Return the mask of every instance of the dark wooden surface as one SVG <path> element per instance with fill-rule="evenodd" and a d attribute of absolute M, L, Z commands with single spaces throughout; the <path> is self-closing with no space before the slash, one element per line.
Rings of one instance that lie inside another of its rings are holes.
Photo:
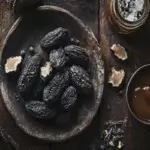
<path fill-rule="evenodd" d="M 125 143 L 126 145 L 125 150 L 150 150 L 150 127 L 141 124 L 133 119 L 128 110 L 124 93 L 128 80 L 137 67 L 150 62 L 150 50 L 149 46 L 150 32 L 150 18 L 142 29 L 133 35 L 127 36 L 118 35 L 116 31 L 112 28 L 108 21 L 106 2 L 106 0 L 51 0 L 51 4 L 59 6 L 65 8 L 73 13 L 81 19 L 90 27 L 91 27 L 98 39 L 100 39 L 100 43 L 104 58 L 105 62 L 106 72 L 106 80 L 104 93 L 103 97 L 103 101 L 100 107 L 99 111 L 97 115 L 90 126 L 80 135 L 68 141 L 61 143 L 45 143 L 36 140 L 23 133 L 15 124 L 15 123 L 11 117 L 7 112 L 4 106 L 2 101 L 0 101 L 0 125 L 6 128 L 7 130 L 20 146 L 19 150 L 30 150 L 28 149 L 37 150 L 93 150 L 90 146 L 93 142 L 94 139 L 98 139 L 101 131 L 104 129 L 104 123 L 110 119 L 118 120 L 127 117 L 128 121 L 126 130 L 125 135 Z M 119 95 L 120 90 L 113 88 L 107 84 L 108 75 L 110 72 L 112 66 L 114 66 L 117 68 L 123 68 L 126 72 L 126 76 L 125 83 L 122 89 L 124 91 Z M 12 16 L 11 16 L 8 4 L 4 4 L 0 3 L 0 42 L 1 44 L 9 28 L 13 22 Z M 125 47 L 128 52 L 129 58 L 126 62 L 122 62 L 116 59 L 110 50 L 110 46 L 115 43 L 119 43 Z M 109 105 L 110 111 L 108 108 Z"/>
<path fill-rule="evenodd" d="M 125 82 L 123 88 L 123 93 L 119 95 L 119 90 L 112 88 L 108 83 L 105 87 L 104 96 L 104 105 L 101 105 L 100 109 L 101 109 L 100 119 L 101 125 L 101 131 L 103 127 L 103 123 L 108 120 L 113 118 L 119 120 L 117 119 L 122 119 L 126 117 L 128 118 L 128 121 L 125 135 L 125 141 L 126 145 L 125 150 L 150 150 L 150 141 L 149 143 L 150 135 L 150 127 L 148 126 L 143 125 L 135 120 L 130 114 L 127 107 L 124 90 L 125 90 L 127 83 L 133 72 L 140 66 L 150 62 L 150 53 L 149 46 L 150 32 L 149 28 L 150 24 L 150 17 L 144 26 L 137 32 L 134 34 L 127 36 L 119 35 L 108 22 L 107 7 L 106 0 L 101 0 L 100 3 L 100 42 L 101 48 L 103 52 L 107 74 L 108 75 L 110 71 L 112 66 L 114 66 L 117 68 L 122 68 L 124 69 L 126 73 L 126 77 Z M 111 53 L 110 48 L 114 43 L 118 43 L 125 47 L 127 51 L 129 56 L 127 61 L 126 62 L 122 62 L 116 59 L 112 52 Z M 108 104 L 109 105 L 111 110 L 107 112 L 106 104 Z"/>

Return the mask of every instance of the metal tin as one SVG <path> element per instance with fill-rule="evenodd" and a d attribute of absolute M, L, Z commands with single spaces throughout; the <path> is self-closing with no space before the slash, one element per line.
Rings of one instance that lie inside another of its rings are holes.
<path fill-rule="evenodd" d="M 145 0 L 144 10 L 142 11 L 144 11 L 141 17 L 136 21 L 131 22 L 126 20 L 121 17 L 118 10 L 118 6 L 117 4 L 118 0 L 109 0 L 108 3 L 108 10 L 109 20 L 112 25 L 116 28 L 119 33 L 124 34 L 129 34 L 136 31 L 138 29 L 145 23 L 149 15 L 149 10 L 150 12 L 149 8 L 150 4 L 149 0 Z"/>

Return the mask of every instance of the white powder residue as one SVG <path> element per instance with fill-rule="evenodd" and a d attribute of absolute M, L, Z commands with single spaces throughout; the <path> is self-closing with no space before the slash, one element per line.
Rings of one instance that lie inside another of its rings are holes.
<path fill-rule="evenodd" d="M 128 21 L 132 21 L 130 22 L 136 21 L 142 16 L 144 8 L 145 0 L 118 0 L 119 11 L 121 16 Z"/>
<path fill-rule="evenodd" d="M 144 6 L 144 0 L 135 0 L 135 9 L 138 11 L 142 11 L 142 10 Z"/>

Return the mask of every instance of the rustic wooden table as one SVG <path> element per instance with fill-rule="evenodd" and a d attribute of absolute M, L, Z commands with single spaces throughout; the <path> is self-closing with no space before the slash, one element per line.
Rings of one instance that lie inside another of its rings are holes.
<path fill-rule="evenodd" d="M 149 53 L 150 55 L 149 46 L 149 42 L 150 32 L 149 28 L 150 22 L 149 20 L 144 27 L 140 31 L 133 35 L 125 37 L 125 36 L 118 35 L 108 22 L 107 10 L 106 4 L 106 0 L 51 0 L 44 3 L 49 4 L 60 6 L 70 11 L 84 21 L 94 32 L 100 43 L 104 58 L 106 71 L 106 80 L 104 94 L 102 103 L 98 112 L 92 123 L 83 133 L 76 137 L 65 142 L 61 143 L 47 143 L 34 139 L 30 137 L 24 133 L 16 126 L 14 121 L 9 114 L 5 108 L 1 99 L 0 104 L 0 126 L 4 127 L 10 134 L 19 145 L 19 150 L 95 150 L 90 146 L 95 143 L 95 139 L 99 139 L 100 134 L 104 127 L 105 122 L 111 119 L 117 120 L 124 119 L 126 116 L 128 120 L 125 136 L 125 143 L 126 145 L 125 150 L 150 150 L 150 144 L 149 140 L 150 136 L 150 127 L 145 126 L 136 121 L 131 117 L 127 107 L 125 98 L 124 91 L 119 94 L 119 91 L 113 88 L 107 84 L 107 78 L 112 66 L 116 66 L 118 68 L 123 68 L 126 72 L 126 79 L 125 83 L 124 88 L 125 89 L 127 82 L 129 78 L 135 69 L 143 64 L 150 62 Z M 14 21 L 9 7 L 9 3 L 5 3 L 0 1 L 0 47 L 8 30 Z M 119 43 L 125 47 L 128 50 L 129 58 L 127 62 L 123 63 L 117 60 L 113 55 L 110 50 L 110 46 L 115 43 Z"/>
<path fill-rule="evenodd" d="M 105 0 L 100 0 L 100 34 L 99 32 L 100 37 L 100 41 L 101 49 L 103 52 L 103 54 L 105 62 L 106 71 L 106 75 L 108 75 L 110 71 L 112 66 L 114 66 L 117 68 L 122 68 L 125 70 L 126 74 L 125 84 L 124 85 L 122 94 L 119 94 L 119 91 L 113 88 L 107 84 L 104 91 L 104 97 L 103 95 L 105 105 L 109 105 L 111 110 L 107 112 L 107 107 L 103 105 L 100 106 L 101 114 L 100 113 L 101 130 L 103 127 L 103 123 L 108 120 L 113 118 L 114 119 L 122 119 L 126 117 L 128 118 L 128 121 L 125 136 L 125 141 L 126 145 L 125 150 L 150 150 L 150 144 L 149 140 L 150 136 L 150 127 L 148 126 L 143 125 L 135 120 L 130 114 L 127 107 L 125 96 L 125 89 L 128 81 L 134 71 L 140 66 L 150 62 L 149 40 L 150 36 L 150 32 L 149 28 L 150 24 L 150 17 L 144 26 L 137 32 L 136 33 L 129 36 L 125 36 L 117 34 L 117 33 L 113 28 L 108 21 L 107 8 L 107 1 Z M 128 53 L 129 57 L 127 61 L 125 62 L 118 61 L 110 50 L 110 48 L 114 43 L 119 43 L 125 47 Z"/>

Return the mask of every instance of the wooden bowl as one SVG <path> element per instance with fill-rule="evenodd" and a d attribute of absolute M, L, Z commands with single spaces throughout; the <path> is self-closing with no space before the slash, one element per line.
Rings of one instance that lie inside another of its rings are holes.
<path fill-rule="evenodd" d="M 150 120 L 141 118 L 136 112 L 134 109 L 133 105 L 132 104 L 132 94 L 135 89 L 135 88 L 139 87 L 146 86 L 150 85 L 149 74 L 150 76 L 150 64 L 145 64 L 147 65 L 142 66 L 135 71 L 131 77 L 127 85 L 126 92 L 126 97 L 127 103 L 129 110 L 134 118 L 143 124 L 148 125 L 150 125 Z"/>
<path fill-rule="evenodd" d="M 50 141 L 60 141 L 68 139 L 78 134 L 84 130 L 91 122 L 93 118 L 96 114 L 100 104 L 102 96 L 104 83 L 104 64 L 102 58 L 102 54 L 98 43 L 92 31 L 86 26 L 79 19 L 69 12 L 61 8 L 54 6 L 41 6 L 31 13 L 21 18 L 21 17 L 16 21 L 10 30 L 3 44 L 4 44 L 3 48 L 1 52 L 0 58 L 2 66 L 0 71 L 1 75 L 0 89 L 2 98 L 4 102 L 6 107 L 14 119 L 17 125 L 25 132 L 31 136 L 40 139 Z M 92 76 L 92 80 L 94 88 L 94 95 L 91 101 L 85 101 L 80 107 L 74 119 L 74 123 L 65 127 L 52 126 L 48 126 L 35 120 L 26 113 L 22 104 L 21 101 L 16 99 L 16 86 L 14 82 L 9 79 L 9 81 L 3 70 L 3 68 L 7 58 L 18 55 L 21 49 L 27 48 L 31 45 L 35 45 L 38 44 L 42 37 L 48 32 L 60 26 L 66 28 L 70 31 L 71 35 L 77 37 L 81 42 L 82 46 L 88 49 L 87 53 L 89 56 L 91 63 Z"/>

